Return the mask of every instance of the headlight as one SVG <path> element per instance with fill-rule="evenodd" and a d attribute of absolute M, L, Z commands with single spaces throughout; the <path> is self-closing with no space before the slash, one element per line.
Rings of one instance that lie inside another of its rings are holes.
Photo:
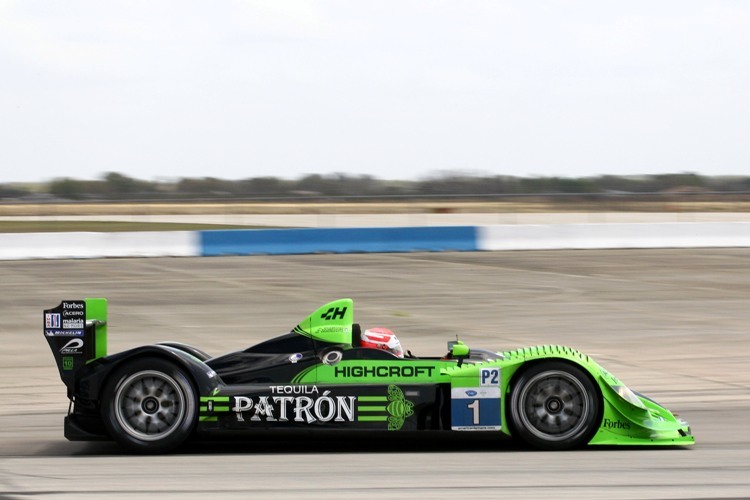
<path fill-rule="evenodd" d="M 642 409 L 646 409 L 645 405 L 641 401 L 636 394 L 625 385 L 617 385 L 615 386 L 611 386 L 617 393 L 619 396 L 634 406 Z"/>

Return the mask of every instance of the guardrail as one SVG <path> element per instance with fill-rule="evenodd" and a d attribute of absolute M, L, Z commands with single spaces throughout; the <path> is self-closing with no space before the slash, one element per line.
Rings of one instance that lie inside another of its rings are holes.
<path fill-rule="evenodd" d="M 750 247 L 750 222 L 710 222 L 706 223 L 627 223 L 589 224 L 459 226 L 360 228 L 326 228 L 155 232 L 91 233 L 18 233 L 0 234 L 0 260 L 129 257 L 192 256 L 329 253 L 475 251 L 632 248 Z"/>

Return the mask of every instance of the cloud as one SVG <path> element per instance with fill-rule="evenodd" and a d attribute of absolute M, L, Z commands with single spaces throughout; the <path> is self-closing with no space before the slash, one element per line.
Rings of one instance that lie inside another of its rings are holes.
<path fill-rule="evenodd" d="M 61 171 L 74 176 L 114 170 L 137 176 L 210 174 L 232 178 L 260 175 L 292 176 L 333 171 L 375 173 L 388 177 L 416 177 L 427 171 L 461 168 L 509 174 L 544 173 L 579 175 L 610 169 L 621 172 L 648 164 L 700 171 L 721 151 L 728 169 L 742 170 L 750 159 L 743 137 L 748 135 L 750 52 L 750 5 L 732 1 L 598 2 L 586 0 L 529 2 L 507 1 L 408 0 L 373 2 L 287 0 L 242 1 L 0 1 L 0 133 L 9 145 L 0 151 L 5 176 L 53 177 Z"/>

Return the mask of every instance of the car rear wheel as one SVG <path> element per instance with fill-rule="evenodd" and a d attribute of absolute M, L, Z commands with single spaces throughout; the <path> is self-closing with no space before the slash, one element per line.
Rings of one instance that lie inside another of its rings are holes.
<path fill-rule="evenodd" d="M 529 444 L 538 448 L 554 450 L 573 448 L 587 443 L 599 427 L 601 398 L 593 382 L 582 370 L 563 362 L 546 362 L 533 366 L 522 373 L 512 389 L 510 407 L 510 413 L 513 433 Z"/>
<path fill-rule="evenodd" d="M 161 453 L 169 451 L 183 443 L 193 430 L 196 420 L 196 398 L 194 389 L 188 377 L 173 363 L 157 358 L 145 358 L 122 366 L 115 370 L 105 387 L 103 395 L 102 414 L 105 426 L 112 438 L 125 448 L 131 451 L 150 453 Z"/>

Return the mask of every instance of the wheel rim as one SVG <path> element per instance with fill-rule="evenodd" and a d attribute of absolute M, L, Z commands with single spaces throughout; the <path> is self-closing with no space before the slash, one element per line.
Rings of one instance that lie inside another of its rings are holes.
<path fill-rule="evenodd" d="M 177 381 L 165 373 L 150 370 L 135 373 L 131 375 L 120 384 L 115 395 L 114 404 L 115 416 L 122 429 L 131 436 L 140 440 L 153 441 L 165 438 L 179 427 L 187 411 L 185 392 Z"/>
<path fill-rule="evenodd" d="M 564 441 L 575 437 L 585 430 L 592 406 L 592 400 L 590 395 L 578 378 L 564 371 L 545 371 L 534 376 L 522 387 L 518 400 L 518 411 L 521 422 L 527 430 L 537 437 L 547 441 Z"/>

